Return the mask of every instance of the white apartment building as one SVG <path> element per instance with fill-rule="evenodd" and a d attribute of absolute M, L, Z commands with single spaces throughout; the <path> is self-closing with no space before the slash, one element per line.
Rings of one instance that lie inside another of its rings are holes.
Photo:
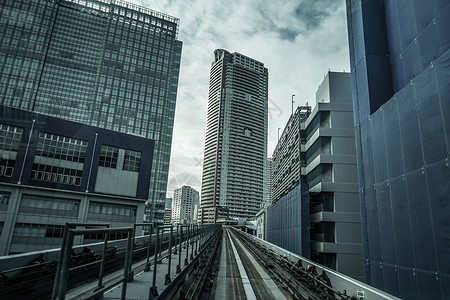
<path fill-rule="evenodd" d="M 174 191 L 174 196 L 172 202 L 172 222 L 177 223 L 181 223 L 192 224 L 197 218 L 194 212 L 195 210 L 195 206 L 198 206 L 199 200 L 199 192 L 189 186 L 184 186 L 179 188 Z"/>

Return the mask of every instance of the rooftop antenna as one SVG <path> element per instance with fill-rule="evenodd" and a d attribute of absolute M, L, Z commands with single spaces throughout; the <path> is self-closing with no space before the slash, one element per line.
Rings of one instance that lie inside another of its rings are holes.
<path fill-rule="evenodd" d="M 291 98 L 292 100 L 291 99 L 292 109 L 292 114 L 293 116 L 293 112 L 294 98 L 295 94 L 293 94 Z"/>

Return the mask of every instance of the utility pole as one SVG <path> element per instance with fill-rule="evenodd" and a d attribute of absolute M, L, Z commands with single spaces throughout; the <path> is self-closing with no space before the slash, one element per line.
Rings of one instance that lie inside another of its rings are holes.
<path fill-rule="evenodd" d="M 292 116 L 293 114 L 294 100 L 295 93 L 294 95 L 293 93 L 291 101 L 292 103 L 291 102 L 292 106 Z"/>

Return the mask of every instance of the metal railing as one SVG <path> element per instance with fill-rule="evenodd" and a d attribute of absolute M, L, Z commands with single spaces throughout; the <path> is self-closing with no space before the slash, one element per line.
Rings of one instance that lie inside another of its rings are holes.
<path fill-rule="evenodd" d="M 59 262 L 52 295 L 52 299 L 64 300 L 68 284 L 69 272 L 74 271 L 96 264 L 100 264 L 100 272 L 98 284 L 98 287 L 92 296 L 102 296 L 104 291 L 116 285 L 117 281 L 109 286 L 103 286 L 103 273 L 106 254 L 107 243 L 111 233 L 127 233 L 127 241 L 126 252 L 124 260 L 124 271 L 123 278 L 118 282 L 122 282 L 122 290 L 121 299 L 125 299 L 128 279 L 130 271 L 131 257 L 133 234 L 134 230 L 133 227 L 104 228 L 82 229 L 74 229 L 69 223 L 66 227 L 60 257 L 62 257 Z M 85 234 L 104 234 L 104 238 L 102 256 L 101 260 L 70 268 L 71 262 L 71 254 L 75 236 L 83 235 Z M 82 226 L 79 223 L 78 226 Z"/>
<path fill-rule="evenodd" d="M 130 260 L 132 263 L 133 259 L 133 254 L 135 245 L 136 235 L 136 227 L 141 226 L 149 226 L 148 243 L 146 255 L 146 264 L 145 269 L 147 272 L 150 268 L 150 250 L 151 240 L 152 236 L 153 224 L 149 223 L 135 223 L 133 226 L 133 240 L 132 247 L 130 255 Z M 134 278 L 134 271 L 130 269 L 132 268 L 132 264 L 130 264 L 129 267 L 129 274 L 128 281 L 132 281 Z"/>
<path fill-rule="evenodd" d="M 198 279 L 200 274 L 205 274 L 207 262 L 213 255 L 215 249 L 214 244 L 221 226 L 212 224 L 206 225 L 169 225 L 154 227 L 148 223 L 136 223 L 129 227 L 109 228 L 109 224 L 89 223 L 66 223 L 63 236 L 61 248 L 29 253 L 3 258 L 1 273 L 9 275 L 3 277 L 3 284 L 8 284 L 8 296 L 22 292 L 14 290 L 12 285 L 31 273 L 21 274 L 25 271 L 37 268 L 41 269 L 45 267 L 46 276 L 37 276 L 32 288 L 27 285 L 28 297 L 34 297 L 32 290 L 36 287 L 45 283 L 51 285 L 47 291 L 39 290 L 38 297 L 62 300 L 72 295 L 83 295 L 90 299 L 101 298 L 105 292 L 122 283 L 122 290 L 116 289 L 117 298 L 126 299 L 127 283 L 133 281 L 134 274 L 143 271 L 148 274 L 149 292 L 149 299 L 162 299 L 167 296 L 176 293 L 187 293 Z M 155 233 L 136 237 L 136 230 L 137 226 L 151 226 Z M 78 245 L 83 235 L 87 238 L 96 237 L 100 242 Z M 118 240 L 114 239 L 121 235 L 127 238 Z M 132 265 L 134 259 L 136 264 Z"/>
<path fill-rule="evenodd" d="M 157 233 L 155 247 L 153 277 L 150 292 L 149 299 L 162 299 L 171 298 L 178 293 L 180 299 L 184 299 L 184 295 L 193 290 L 198 285 L 199 273 L 207 270 L 206 261 L 210 260 L 215 252 L 215 246 L 217 245 L 218 235 L 222 226 L 216 224 L 202 225 L 182 225 L 178 224 L 175 239 L 174 251 L 173 255 L 178 255 L 177 261 L 176 274 L 170 274 L 172 256 L 171 247 L 168 248 L 168 255 L 163 258 L 168 258 L 168 272 L 164 274 L 162 273 L 157 273 L 158 263 L 162 260 L 156 258 L 160 256 L 160 236 L 159 232 L 170 229 L 173 233 L 173 226 L 159 226 Z M 156 281 L 163 282 L 165 286 L 158 295 Z M 157 280 L 157 274 L 164 276 L 164 280 Z M 169 245 L 171 245 L 172 234 L 170 234 Z M 184 262 L 182 262 L 182 256 L 184 256 Z"/>
<path fill-rule="evenodd" d="M 111 224 L 107 223 L 66 223 L 64 229 L 63 235 L 63 239 L 60 253 L 54 282 L 52 295 L 51 299 L 53 300 L 57 298 L 60 284 L 61 280 L 62 266 L 61 262 L 62 262 L 65 256 L 63 249 L 67 249 L 68 238 L 68 234 L 69 230 L 79 227 L 104 227 L 109 228 Z M 104 266 L 104 259 L 106 252 L 107 243 L 104 241 L 105 244 L 103 248 L 103 254 L 101 262 L 100 260 L 101 265 L 100 274 L 103 274 Z M 102 276 L 99 276 L 99 287 L 102 283 Z M 73 246 L 73 240 L 72 243 Z M 66 286 L 67 289 L 67 283 Z M 69 256 L 70 258 L 70 253 Z"/>

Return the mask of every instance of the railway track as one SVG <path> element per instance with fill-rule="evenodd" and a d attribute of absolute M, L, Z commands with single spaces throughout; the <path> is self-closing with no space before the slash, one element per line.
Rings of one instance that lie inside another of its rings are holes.
<path fill-rule="evenodd" d="M 280 299 L 328 299 L 322 294 L 312 289 L 293 277 L 281 268 L 277 266 L 277 262 L 258 249 L 255 245 L 243 238 L 235 231 L 225 227 L 214 261 L 209 272 L 209 279 L 211 283 L 198 299 Z"/>

